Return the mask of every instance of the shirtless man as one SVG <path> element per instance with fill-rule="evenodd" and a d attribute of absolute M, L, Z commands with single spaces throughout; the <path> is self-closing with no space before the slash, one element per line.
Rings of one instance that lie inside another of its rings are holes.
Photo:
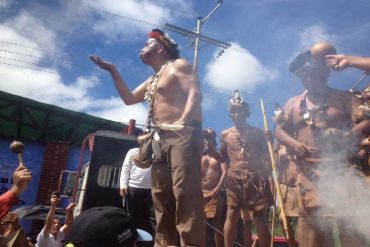
<path fill-rule="evenodd" d="M 190 63 L 179 57 L 178 45 L 158 28 L 149 33 L 145 46 L 140 52 L 140 57 L 143 62 L 153 68 L 155 74 L 149 78 L 131 92 L 114 65 L 95 56 L 89 57 L 95 64 L 111 73 L 116 88 L 125 104 L 130 105 L 148 100 L 151 106 L 149 117 L 154 126 L 156 133 L 153 142 L 153 149 L 155 158 L 152 165 L 152 193 L 155 210 L 157 228 L 155 246 L 204 246 L 204 205 L 202 199 L 201 174 L 200 163 L 201 159 L 202 135 L 201 92 L 197 75 Z"/>
<path fill-rule="evenodd" d="M 335 47 L 327 43 L 320 43 L 313 46 L 310 51 L 301 54 L 291 63 L 290 70 L 298 76 L 306 90 L 300 95 L 293 97 L 285 104 L 284 111 L 287 120 L 277 123 L 275 137 L 295 154 L 298 168 L 297 182 L 298 186 L 299 209 L 298 238 L 300 247 L 331 247 L 334 243 L 331 224 L 325 216 L 328 211 L 323 207 L 317 185 L 326 181 L 321 177 L 330 175 L 330 165 L 339 166 L 343 164 L 343 160 L 337 163 L 343 150 L 343 146 L 333 145 L 333 137 L 337 136 L 335 144 L 344 140 L 350 141 L 365 134 L 369 129 L 369 121 L 351 128 L 351 117 L 358 108 L 360 102 L 349 93 L 330 88 L 327 83 L 330 71 L 326 64 L 325 56 L 336 53 Z M 338 224 L 343 246 L 362 246 L 360 239 L 354 232 L 348 232 L 348 224 Z M 330 152 L 337 155 L 329 157 L 324 155 Z"/>
<path fill-rule="evenodd" d="M 296 180 L 297 180 L 297 168 L 295 163 L 291 155 L 287 152 L 286 147 L 278 143 L 275 147 L 277 150 L 277 159 L 280 189 L 282 194 L 282 202 L 284 209 L 285 214 L 287 218 L 288 224 L 288 232 L 290 239 L 290 246 L 296 246 L 294 227 L 294 222 L 296 222 L 298 215 L 298 204 Z M 280 223 L 283 228 L 283 221 L 280 214 Z"/>
<path fill-rule="evenodd" d="M 232 247 L 235 237 L 237 223 L 241 216 L 243 220 L 244 246 L 250 247 L 252 243 L 251 236 L 251 219 L 253 219 L 257 232 L 260 247 L 270 247 L 271 235 L 268 228 L 267 219 L 267 211 L 272 204 L 272 197 L 270 183 L 270 175 L 271 169 L 268 168 L 268 153 L 266 140 L 263 131 L 247 124 L 246 121 L 250 114 L 248 104 L 240 97 L 237 91 L 234 98 L 230 100 L 229 111 L 230 116 L 235 126 L 221 132 L 221 153 L 228 162 L 229 166 L 226 179 L 227 201 L 227 216 L 224 228 L 225 238 L 225 247 Z"/>
<path fill-rule="evenodd" d="M 217 144 L 215 139 L 216 137 L 216 133 L 211 127 L 203 131 L 204 137 L 204 146 L 201 164 L 202 170 L 202 182 L 203 194 L 205 202 L 205 215 L 208 223 L 213 225 L 216 229 L 221 230 L 223 226 L 223 217 L 225 201 L 224 195 L 222 191 L 226 175 L 227 167 L 225 161 L 224 163 L 221 156 L 216 149 Z M 215 244 L 209 245 L 213 241 L 207 242 L 207 246 L 223 247 L 223 235 L 216 231 L 210 231 L 206 230 L 207 241 L 209 235 L 213 232 Z M 207 229 L 210 226 L 206 226 Z"/>

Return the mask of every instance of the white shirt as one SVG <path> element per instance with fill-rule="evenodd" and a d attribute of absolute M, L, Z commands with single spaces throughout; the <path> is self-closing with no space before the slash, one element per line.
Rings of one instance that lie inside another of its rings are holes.
<path fill-rule="evenodd" d="M 120 189 L 130 187 L 148 189 L 152 188 L 151 187 L 151 167 L 144 169 L 138 167 L 134 164 L 132 160 L 132 156 L 137 152 L 139 151 L 139 148 L 131 148 L 127 153 L 124 161 L 122 166 L 120 180 Z"/>
<path fill-rule="evenodd" d="M 58 233 L 56 239 L 53 235 L 49 234 L 49 237 L 45 238 L 44 237 L 44 227 L 38 235 L 37 238 L 37 242 L 35 246 L 36 247 L 62 247 L 62 240 L 64 240 L 65 236 L 63 227 L 62 226 Z"/>

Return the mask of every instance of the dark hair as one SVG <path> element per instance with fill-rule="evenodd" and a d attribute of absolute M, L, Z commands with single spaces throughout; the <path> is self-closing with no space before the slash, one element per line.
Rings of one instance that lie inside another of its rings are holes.
<path fill-rule="evenodd" d="M 155 29 L 153 29 L 148 35 L 149 38 L 154 38 L 161 42 L 165 47 L 171 59 L 176 59 L 180 57 L 180 52 L 179 54 L 178 46 L 174 40 L 170 38 L 168 34 L 165 33 L 161 30 L 157 28 Z"/>

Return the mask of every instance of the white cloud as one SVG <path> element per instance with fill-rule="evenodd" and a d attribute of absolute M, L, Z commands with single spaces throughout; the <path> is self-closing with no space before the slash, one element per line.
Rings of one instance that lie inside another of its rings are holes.
<path fill-rule="evenodd" d="M 32 50 L 41 50 L 45 53 L 62 56 L 64 55 L 54 53 L 61 53 L 59 47 L 57 34 L 52 30 L 46 26 L 43 22 L 36 17 L 25 11 L 22 11 L 18 16 L 5 22 L 4 25 L 16 32 L 24 37 L 27 37 L 29 43 L 25 42 L 21 42 L 17 38 L 14 43 L 20 43 L 25 46 L 29 47 L 33 47 L 36 49 L 27 49 L 27 53 Z"/>
<path fill-rule="evenodd" d="M 131 40 L 136 37 L 148 32 L 149 29 L 155 27 L 153 25 L 161 27 L 166 22 L 170 21 L 175 16 L 181 15 L 186 16 L 186 8 L 184 12 L 172 12 L 171 7 L 175 6 L 178 8 L 189 6 L 184 0 L 170 1 L 147 1 L 127 0 L 123 1 L 107 0 L 101 0 L 95 1 L 83 0 L 84 9 L 92 15 L 94 19 L 92 26 L 93 31 L 105 35 L 108 41 L 116 39 L 129 39 Z"/>
<path fill-rule="evenodd" d="M 257 86 L 265 83 L 270 80 L 274 79 L 277 75 L 276 71 L 267 68 L 254 56 L 247 50 L 243 48 L 237 43 L 233 43 L 231 47 L 235 49 L 228 49 L 221 57 L 217 58 L 218 50 L 214 54 L 214 58 L 211 62 L 207 64 L 207 71 L 204 79 L 206 83 L 219 89 L 232 90 L 236 89 L 253 92 Z"/>
<path fill-rule="evenodd" d="M 0 11 L 3 10 L 7 9 L 11 4 L 12 4 L 13 0 L 0 0 Z"/>
<path fill-rule="evenodd" d="M 121 99 L 117 97 L 109 99 L 97 99 L 89 95 L 91 90 L 95 90 L 100 85 L 98 77 L 94 76 L 80 76 L 70 83 L 65 82 L 58 69 L 53 67 L 40 65 L 43 60 L 46 56 L 47 51 L 43 48 L 49 45 L 48 51 L 52 50 L 56 50 L 55 34 L 50 30 L 45 27 L 36 19 L 25 12 L 24 13 L 0 26 L 0 32 L 2 35 L 0 55 L 0 71 L 1 77 L 0 90 L 39 101 L 45 103 L 56 105 L 67 109 L 89 113 L 107 119 L 126 122 L 132 118 L 137 119 L 138 123 L 143 124 L 146 117 L 146 110 L 143 104 L 128 107 L 124 105 Z M 28 19 L 30 27 L 21 27 Z M 36 38 L 38 32 L 40 36 L 45 35 L 45 37 Z M 31 27 L 35 29 L 35 33 L 31 33 Z M 19 54 L 25 54 L 28 56 L 23 56 Z M 32 47 L 32 49 L 26 47 Z"/>

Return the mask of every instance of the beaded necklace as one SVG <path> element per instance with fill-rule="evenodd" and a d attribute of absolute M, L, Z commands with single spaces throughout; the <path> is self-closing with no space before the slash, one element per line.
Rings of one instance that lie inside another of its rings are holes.
<path fill-rule="evenodd" d="M 304 96 L 300 103 L 301 114 L 306 124 L 312 127 L 316 126 L 315 125 L 315 121 L 318 116 L 317 117 L 318 112 L 321 116 L 321 114 L 326 114 L 328 110 L 329 107 L 328 106 L 326 103 L 329 98 L 330 94 L 331 94 L 331 90 L 330 90 L 324 99 L 320 104 L 319 106 L 312 109 L 309 109 L 307 105 L 307 92 Z"/>
<path fill-rule="evenodd" d="M 144 96 L 144 100 L 145 100 L 149 103 L 149 107 L 148 114 L 144 131 L 149 133 L 152 128 L 153 124 L 153 114 L 154 102 L 157 91 L 158 82 L 164 70 L 170 62 L 171 61 L 167 61 L 161 66 L 160 70 L 152 75 L 151 80 L 146 86 L 146 91 Z"/>

